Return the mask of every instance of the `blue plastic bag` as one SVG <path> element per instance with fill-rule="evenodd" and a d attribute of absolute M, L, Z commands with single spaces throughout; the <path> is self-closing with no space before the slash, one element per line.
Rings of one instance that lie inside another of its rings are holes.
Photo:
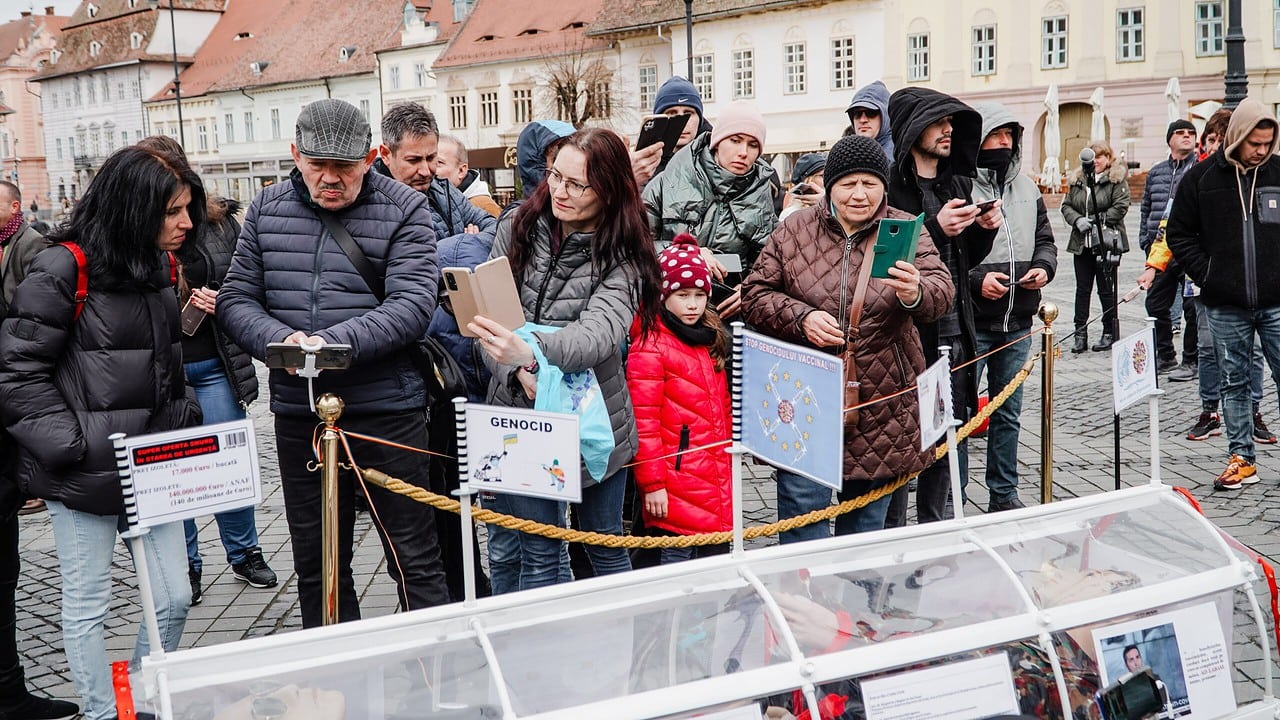
<path fill-rule="evenodd" d="M 541 369 L 538 374 L 537 394 L 534 403 L 535 410 L 579 415 L 580 453 L 588 473 L 597 484 L 604 480 L 609 459 L 615 447 L 613 431 L 601 388 L 593 369 L 567 374 L 548 362 L 533 334 L 537 332 L 550 333 L 558 331 L 558 327 L 526 323 L 514 333 L 529 344 Z"/>

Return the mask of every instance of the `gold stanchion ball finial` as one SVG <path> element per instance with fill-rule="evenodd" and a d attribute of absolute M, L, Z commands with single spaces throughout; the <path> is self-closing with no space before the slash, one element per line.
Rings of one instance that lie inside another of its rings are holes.
<path fill-rule="evenodd" d="M 1050 302 L 1045 302 L 1040 305 L 1038 312 L 1039 317 L 1045 325 L 1050 326 L 1055 322 L 1058 317 L 1060 312 L 1056 303 Z"/>
<path fill-rule="evenodd" d="M 339 396 L 329 393 L 325 393 L 316 401 L 316 415 L 327 425 L 335 425 L 342 414 L 345 406 L 344 402 Z"/>

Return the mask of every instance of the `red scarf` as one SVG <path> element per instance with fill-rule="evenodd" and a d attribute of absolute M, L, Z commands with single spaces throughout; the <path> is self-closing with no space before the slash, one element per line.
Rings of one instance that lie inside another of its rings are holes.
<path fill-rule="evenodd" d="M 0 227 L 0 244 L 6 243 L 11 239 L 23 222 L 23 215 L 19 212 L 15 212 L 7 223 L 2 227 Z"/>

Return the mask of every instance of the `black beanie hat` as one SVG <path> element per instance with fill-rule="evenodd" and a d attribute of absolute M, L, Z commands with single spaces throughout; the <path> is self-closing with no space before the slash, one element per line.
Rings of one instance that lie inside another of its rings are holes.
<path fill-rule="evenodd" d="M 1177 119 L 1169 124 L 1166 133 L 1166 144 L 1168 144 L 1175 132 L 1179 130 L 1190 130 L 1194 133 L 1198 133 L 1193 123 L 1185 119 Z"/>
<path fill-rule="evenodd" d="M 850 135 L 840 139 L 828 153 L 824 176 L 824 183 L 829 196 L 831 187 L 844 176 L 855 173 L 866 173 L 878 177 L 887 187 L 889 167 L 887 158 L 883 149 L 875 139 L 858 135 Z"/>

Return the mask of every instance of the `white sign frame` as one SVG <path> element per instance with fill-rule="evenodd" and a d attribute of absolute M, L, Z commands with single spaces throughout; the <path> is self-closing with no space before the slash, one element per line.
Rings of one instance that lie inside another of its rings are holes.
<path fill-rule="evenodd" d="M 138 519 L 137 527 L 146 528 L 236 509 L 258 505 L 262 500 L 259 460 L 253 422 L 247 418 L 229 422 L 124 438 Z"/>
<path fill-rule="evenodd" d="M 1111 360 L 1114 414 L 1118 415 L 1124 410 L 1158 391 L 1156 367 L 1156 348 L 1153 328 L 1147 327 L 1115 343 L 1111 348 L 1112 356 Z"/>
<path fill-rule="evenodd" d="M 951 371 L 949 354 L 945 354 L 932 365 L 918 375 L 916 384 L 921 442 L 920 449 L 924 451 L 932 449 L 937 442 L 946 436 L 948 428 L 952 427 L 954 415 Z"/>
<path fill-rule="evenodd" d="M 862 681 L 863 700 L 868 720 L 905 720 L 989 717 L 997 715 L 1019 715 L 1020 710 L 1007 652 L 1001 652 L 975 659 L 945 664 Z"/>
<path fill-rule="evenodd" d="M 506 493 L 566 502 L 581 503 L 582 497 L 579 416 L 573 414 L 467 403 L 465 409 L 468 461 L 468 481 L 473 491 Z M 512 477 L 513 470 L 520 477 Z"/>

